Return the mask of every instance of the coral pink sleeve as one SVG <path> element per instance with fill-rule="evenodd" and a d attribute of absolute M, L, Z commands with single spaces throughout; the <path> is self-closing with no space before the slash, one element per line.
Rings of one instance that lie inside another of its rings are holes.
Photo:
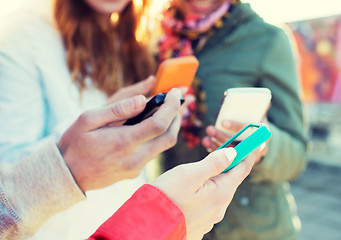
<path fill-rule="evenodd" d="M 186 229 L 184 216 L 181 210 L 159 189 L 151 185 L 145 184 L 135 192 L 133 196 L 113 215 L 98 228 L 97 231 L 87 240 L 137 240 L 141 239 L 156 240 L 186 240 Z"/>

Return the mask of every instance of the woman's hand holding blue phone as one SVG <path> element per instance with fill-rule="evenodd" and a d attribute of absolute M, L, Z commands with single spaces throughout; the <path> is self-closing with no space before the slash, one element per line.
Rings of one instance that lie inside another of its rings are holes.
<path fill-rule="evenodd" d="M 232 164 L 226 169 L 222 172 L 226 172 L 234 167 L 239 163 L 251 153 L 263 144 L 271 137 L 271 133 L 267 126 L 262 124 L 258 125 L 259 124 L 249 124 L 241 130 L 231 138 L 219 147 L 217 150 L 219 149 L 228 147 L 235 139 L 247 130 L 251 128 L 255 128 L 254 132 L 250 135 L 240 142 L 234 147 L 237 152 L 237 155 L 234 160 Z"/>
<path fill-rule="evenodd" d="M 219 130 L 212 126 L 208 127 L 207 132 L 211 137 L 204 137 L 203 144 L 206 148 L 219 150 L 218 149 L 229 147 L 229 146 L 233 146 L 237 152 L 237 155 L 232 164 L 226 169 L 222 172 L 226 172 L 234 167 L 251 153 L 271 138 L 271 133 L 269 129 L 266 125 L 262 124 L 248 124 L 233 136 L 226 141 L 217 148 L 217 144 L 224 141 L 229 137 L 224 134 Z M 251 128 L 253 130 L 250 135 L 240 142 L 235 140 L 248 129 L 248 132 Z M 254 154 L 253 158 L 255 158 L 253 162 L 256 162 L 264 156 L 266 152 L 259 151 L 259 152 Z M 230 123 L 233 124 L 233 122 Z"/>

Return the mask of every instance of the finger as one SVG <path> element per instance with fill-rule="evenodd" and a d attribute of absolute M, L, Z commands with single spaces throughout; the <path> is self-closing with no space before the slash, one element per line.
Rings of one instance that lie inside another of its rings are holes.
<path fill-rule="evenodd" d="M 217 129 L 213 126 L 212 127 L 211 125 L 206 128 L 206 133 L 210 136 L 214 138 L 215 138 L 215 137 L 217 133 Z"/>
<path fill-rule="evenodd" d="M 195 99 L 194 95 L 185 95 L 184 97 L 185 101 L 184 102 L 181 106 L 181 111 L 180 109 L 181 115 L 182 117 L 187 116 L 188 116 L 190 112 L 189 105 L 193 103 L 194 101 L 195 103 Z"/>
<path fill-rule="evenodd" d="M 254 163 L 254 164 L 259 163 L 262 158 L 265 154 L 264 146 L 265 148 L 266 146 L 266 144 L 264 143 L 256 149 L 251 153 L 250 154 L 247 158 L 251 158 L 251 161 L 255 162 Z"/>
<path fill-rule="evenodd" d="M 153 152 L 160 153 L 172 147 L 176 144 L 180 127 L 181 119 L 180 114 L 178 114 L 166 132 L 148 143 L 149 148 L 148 152 Z"/>
<path fill-rule="evenodd" d="M 180 101 L 181 95 L 179 89 L 173 89 L 166 95 L 165 101 L 157 111 L 150 117 L 146 119 L 140 123 L 132 126 L 130 126 L 129 133 L 131 137 L 137 141 L 147 141 L 157 137 L 165 133 L 179 112 L 180 108 Z"/>
<path fill-rule="evenodd" d="M 236 121 L 228 120 L 223 120 L 222 122 L 222 126 L 226 129 L 236 132 L 240 131 L 243 128 L 248 124 Z"/>
<path fill-rule="evenodd" d="M 267 144 L 266 143 L 262 143 L 260 147 L 259 148 L 261 153 L 267 146 Z"/>
<path fill-rule="evenodd" d="M 192 170 L 188 173 L 192 178 L 197 179 L 198 187 L 201 187 L 207 180 L 220 174 L 231 164 L 233 160 L 236 156 L 236 150 L 233 148 L 224 148 L 226 149 L 221 149 L 213 152 L 208 155 L 207 157 L 200 161 L 193 164 L 192 166 Z"/>
<path fill-rule="evenodd" d="M 155 77 L 151 75 L 145 80 L 139 82 L 131 86 L 127 87 L 127 91 L 126 93 L 132 96 L 135 95 L 140 95 L 140 94 L 144 95 L 148 95 L 153 87 L 153 86 L 155 82 Z"/>
<path fill-rule="evenodd" d="M 212 141 L 216 142 L 219 146 L 228 140 L 228 139 L 232 137 L 230 136 L 214 127 L 215 126 L 209 126 L 206 128 L 206 132 L 212 139 Z"/>
<path fill-rule="evenodd" d="M 167 132 L 156 138 L 144 143 L 145 144 L 140 145 L 139 150 L 139 161 L 141 161 L 137 164 L 142 167 L 157 156 L 162 152 L 168 149 L 176 144 L 178 132 L 179 132 L 181 119 L 179 115 L 174 120 Z"/>
<path fill-rule="evenodd" d="M 186 95 L 186 94 L 188 91 L 188 87 L 179 87 L 179 91 L 180 90 L 182 95 Z"/>
<path fill-rule="evenodd" d="M 220 145 L 219 146 L 216 142 L 212 141 L 213 140 L 209 137 L 207 136 L 203 138 L 202 141 L 202 145 L 210 152 L 211 152 L 217 149 Z"/>
<path fill-rule="evenodd" d="M 232 169 L 225 173 L 223 173 L 211 179 L 218 185 L 218 188 L 225 189 L 224 191 L 227 196 L 231 195 L 230 191 L 234 192 L 244 179 L 249 175 L 254 164 L 254 158 L 249 156 L 242 161 Z"/>
<path fill-rule="evenodd" d="M 184 98 L 185 98 L 185 102 L 187 105 L 191 103 L 195 102 L 196 98 L 195 96 L 191 94 L 186 94 Z"/>
<path fill-rule="evenodd" d="M 195 103 L 195 99 L 196 99 L 194 95 L 184 95 L 184 100 L 185 98 L 184 104 L 183 102 L 182 107 L 186 107 L 187 109 L 188 105 L 189 105 L 193 103 L 194 101 Z"/>
<path fill-rule="evenodd" d="M 146 104 L 146 99 L 143 95 L 140 95 L 125 99 L 100 109 L 91 110 L 82 114 L 78 119 L 78 123 L 82 126 L 85 131 L 89 131 L 103 127 L 114 122 L 126 120 L 140 113 L 144 108 Z"/>

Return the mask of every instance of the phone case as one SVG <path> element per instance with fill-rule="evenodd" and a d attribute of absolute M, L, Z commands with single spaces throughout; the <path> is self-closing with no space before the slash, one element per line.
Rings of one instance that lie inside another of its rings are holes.
<path fill-rule="evenodd" d="M 227 172 L 228 171 L 234 167 L 239 163 L 253 151 L 266 141 L 271 137 L 271 133 L 267 126 L 262 124 L 260 125 L 253 124 L 249 124 L 218 148 L 217 150 L 220 149 L 225 148 L 229 145 L 235 140 L 244 132 L 251 127 L 255 127 L 259 128 L 236 146 L 234 147 L 237 153 L 237 154 L 234 160 L 229 167 L 224 170 L 223 172 Z"/>
<path fill-rule="evenodd" d="M 156 74 L 156 82 L 152 91 L 152 94 L 164 93 L 169 91 L 173 88 L 180 87 L 189 87 L 191 84 L 194 78 L 199 65 L 198 60 L 193 56 L 186 56 L 184 57 L 172 58 L 164 60 L 160 65 L 158 70 Z"/>

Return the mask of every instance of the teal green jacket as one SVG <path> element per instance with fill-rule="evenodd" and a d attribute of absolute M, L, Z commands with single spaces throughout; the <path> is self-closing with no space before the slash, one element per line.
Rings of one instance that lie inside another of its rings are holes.
<path fill-rule="evenodd" d="M 202 117 L 206 126 L 210 124 L 214 125 L 220 106 L 224 91 L 229 88 L 236 87 L 268 87 L 272 93 L 271 107 L 267 115 L 272 133 L 267 154 L 259 164 L 255 165 L 250 175 L 239 187 L 223 221 L 216 225 L 204 239 L 225 240 L 283 240 L 296 239 L 300 226 L 300 222 L 296 214 L 296 208 L 294 199 L 290 193 L 289 181 L 298 177 L 305 167 L 307 162 L 306 141 L 302 107 L 300 99 L 299 84 L 292 49 L 287 35 L 282 29 L 266 23 L 253 11 L 248 4 L 235 5 L 231 12 L 231 16 L 225 20 L 224 26 L 208 39 L 205 45 L 196 55 L 200 63 L 197 76 L 201 81 L 206 94 L 207 113 Z M 201 146 L 191 149 L 186 148 L 184 141 L 180 138 L 176 146 L 164 154 L 163 159 L 164 165 L 169 168 L 182 163 L 200 160 L 207 155 L 207 151 Z M 205 135 L 204 128 L 201 135 Z"/>

